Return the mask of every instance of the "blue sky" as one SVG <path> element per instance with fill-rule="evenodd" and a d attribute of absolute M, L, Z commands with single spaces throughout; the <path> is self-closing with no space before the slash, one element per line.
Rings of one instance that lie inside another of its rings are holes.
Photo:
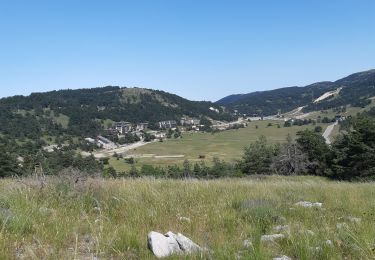
<path fill-rule="evenodd" d="M 291 0 L 240 1 L 236 0 L 150 0 L 116 1 L 74 0 L 34 1 L 0 0 L 0 97 L 59 89 L 96 87 L 110 85 L 145 87 L 164 90 L 195 100 L 216 100 L 227 95 L 297 85 L 303 85 L 324 80 L 335 80 L 354 72 L 375 68 L 375 1 L 317 0 L 313 1 Z"/>

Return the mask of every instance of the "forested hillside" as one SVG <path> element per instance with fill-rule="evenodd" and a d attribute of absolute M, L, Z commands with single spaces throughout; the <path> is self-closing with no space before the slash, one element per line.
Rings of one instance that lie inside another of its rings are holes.
<path fill-rule="evenodd" d="M 177 120 L 186 115 L 193 117 L 207 116 L 214 119 L 231 120 L 233 116 L 224 112 L 222 108 L 209 102 L 201 101 L 190 101 L 179 96 L 161 91 L 135 88 L 105 87 L 100 88 L 73 90 L 64 90 L 41 93 L 34 93 L 29 96 L 17 96 L 6 98 L 0 100 L 0 133 L 12 137 L 37 139 L 44 135 L 55 136 L 65 133 L 75 136 L 92 136 L 98 134 L 104 128 L 106 123 L 113 121 L 128 121 L 133 123 L 142 122 L 149 122 L 151 126 L 155 123 L 162 120 Z M 211 111 L 209 107 L 216 107 L 219 112 Z"/>
<path fill-rule="evenodd" d="M 216 102 L 217 104 L 225 106 L 232 110 L 237 110 L 241 113 L 252 115 L 253 114 L 273 115 L 279 112 L 284 113 L 305 105 L 304 111 L 323 110 L 348 105 L 362 107 L 370 103 L 369 98 L 375 96 L 375 70 L 368 71 L 356 73 L 334 82 L 320 82 L 303 87 L 291 87 L 239 95 L 231 95 Z M 338 95 L 322 100 L 319 102 L 313 102 L 326 92 L 339 89 L 342 88 Z"/>

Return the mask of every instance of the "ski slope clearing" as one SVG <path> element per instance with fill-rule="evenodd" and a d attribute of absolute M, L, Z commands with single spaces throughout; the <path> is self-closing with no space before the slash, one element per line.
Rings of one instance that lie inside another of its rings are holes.
<path fill-rule="evenodd" d="M 326 99 L 332 96 L 339 94 L 339 92 L 340 92 L 342 88 L 339 88 L 333 91 L 330 91 L 325 93 L 318 98 L 314 100 L 314 103 L 316 103 Z"/>

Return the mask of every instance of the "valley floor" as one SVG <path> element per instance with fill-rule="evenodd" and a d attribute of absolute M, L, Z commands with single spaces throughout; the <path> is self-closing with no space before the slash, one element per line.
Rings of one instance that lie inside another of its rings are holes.
<path fill-rule="evenodd" d="M 257 140 L 260 136 L 264 135 L 270 143 L 284 143 L 289 133 L 294 139 L 297 132 L 307 129 L 313 130 L 315 126 L 311 124 L 309 125 L 287 127 L 283 127 L 284 121 L 265 120 L 263 121 L 256 121 L 248 122 L 248 127 L 235 130 L 229 130 L 213 134 L 201 132 L 195 133 L 183 133 L 182 138 L 174 139 L 175 138 L 167 139 L 163 142 L 155 142 L 129 150 L 123 155 L 127 157 L 135 157 L 135 166 L 140 167 L 146 164 L 164 167 L 175 164 L 182 165 L 186 159 L 193 163 L 203 161 L 207 164 L 211 164 L 214 157 L 230 162 L 240 159 L 243 154 L 244 148 Z M 111 158 L 110 163 L 118 172 L 129 171 L 132 166 L 121 159 Z M 327 124 L 318 124 L 324 129 L 329 125 Z"/>
<path fill-rule="evenodd" d="M 214 180 L 210 181 L 134 179 L 112 180 L 97 179 L 49 178 L 43 182 L 36 179 L 4 179 L 0 181 L 0 259 L 93 259 L 97 257 L 101 259 L 154 259 L 147 247 L 147 235 L 150 231 L 182 233 L 200 245 L 209 249 L 206 254 L 190 256 L 186 258 L 235 259 L 271 259 L 276 256 L 286 255 L 294 259 L 369 259 L 375 257 L 375 222 L 374 218 L 375 206 L 375 183 L 356 183 L 334 182 L 316 177 L 302 177 L 257 176 L 250 178 Z M 261 235 L 282 233 L 284 237 L 272 242 L 261 241 Z M 306 208 L 295 204 L 300 201 L 321 202 L 323 207 Z M 247 248 L 243 243 L 248 239 Z"/>

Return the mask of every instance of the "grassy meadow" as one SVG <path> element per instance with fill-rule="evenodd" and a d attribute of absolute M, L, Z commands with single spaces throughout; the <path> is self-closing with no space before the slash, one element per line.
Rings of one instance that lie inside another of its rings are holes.
<path fill-rule="evenodd" d="M 0 180 L 0 259 L 96 259 L 154 259 L 147 247 L 147 235 L 151 230 L 164 233 L 168 231 L 179 232 L 187 236 L 200 245 L 209 249 L 205 254 L 186 256 L 186 259 L 235 259 L 240 256 L 244 259 L 268 259 L 280 255 L 286 255 L 294 259 L 373 259 L 375 243 L 375 191 L 373 183 L 338 183 L 315 177 L 291 177 L 265 176 L 257 178 L 225 179 L 208 181 L 186 180 L 121 179 L 117 180 L 91 179 L 76 182 L 74 178 L 49 178 L 43 183 L 31 178 L 22 180 L 6 179 Z M 283 233 L 285 238 L 272 242 L 260 242 L 261 235 Z M 323 202 L 322 208 L 305 208 L 293 205 L 299 201 Z M 283 231 L 274 231 L 277 225 L 289 226 Z M 247 238 L 252 244 L 248 247 L 244 247 L 243 242 Z M 353 217 L 361 219 L 355 222 L 351 221 Z M 178 256 L 171 258 L 182 259 Z"/>
<path fill-rule="evenodd" d="M 288 134 L 295 138 L 297 132 L 306 129 L 313 129 L 314 125 L 283 127 L 284 121 L 264 120 L 266 121 L 258 121 L 250 122 L 246 128 L 225 131 L 213 134 L 200 132 L 196 133 L 183 133 L 183 138 L 179 139 L 170 138 L 162 142 L 157 142 L 140 147 L 130 151 L 127 155 L 136 157 L 136 166 L 140 166 L 146 164 L 150 164 L 158 166 L 164 166 L 174 164 L 182 164 L 185 159 L 189 159 L 192 163 L 203 160 L 198 157 L 203 154 L 206 163 L 211 164 L 213 157 L 217 157 L 223 160 L 230 161 L 238 159 L 242 156 L 244 147 L 256 140 L 262 135 L 266 136 L 269 143 L 280 143 L 285 141 Z M 118 172 L 125 171 L 130 169 L 130 165 L 125 163 L 124 160 L 117 160 L 113 158 L 109 162 Z M 325 129 L 328 124 L 319 124 Z M 273 126 L 267 126 L 270 122 Z M 161 158 L 156 156 L 166 156 Z M 279 123 L 280 128 L 276 127 Z M 172 156 L 181 156 L 176 158 Z"/>

